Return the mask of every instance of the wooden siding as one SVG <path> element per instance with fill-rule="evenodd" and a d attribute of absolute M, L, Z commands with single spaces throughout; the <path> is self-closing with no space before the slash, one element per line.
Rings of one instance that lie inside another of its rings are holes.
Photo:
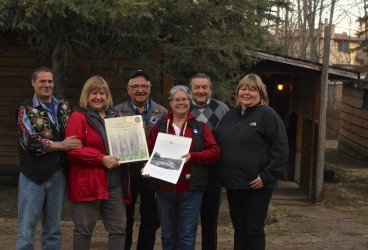
<path fill-rule="evenodd" d="M 340 116 L 341 105 L 342 91 L 343 85 L 341 84 L 337 84 L 339 85 L 329 85 L 328 90 L 328 100 L 327 104 L 326 121 L 326 140 L 337 140 L 338 136 Z"/>
<path fill-rule="evenodd" d="M 0 183 L 16 184 L 19 171 L 17 128 L 15 118 L 17 107 L 25 100 L 32 97 L 34 93 L 34 89 L 31 85 L 31 75 L 34 70 L 40 66 L 44 66 L 52 68 L 52 63 L 50 58 L 41 57 L 26 47 L 16 42 L 15 38 L 10 37 L 1 39 L 0 56 L 0 134 L 1 138 L 0 143 Z M 108 58 L 99 57 L 81 58 L 73 58 L 69 61 L 67 66 L 63 69 L 61 82 L 55 84 L 54 94 L 60 98 L 67 100 L 72 105 L 78 106 L 81 90 L 86 80 L 92 76 L 99 75 L 103 77 L 108 83 L 112 92 L 113 102 L 115 104 L 125 101 L 128 97 L 126 86 L 131 71 L 139 68 L 139 66 L 117 55 L 113 55 Z M 151 77 L 151 82 L 153 87 L 151 91 L 151 97 L 156 101 L 160 103 L 164 100 L 163 96 L 167 93 L 168 89 L 162 90 L 156 82 L 154 78 L 160 72 L 149 72 Z M 167 78 L 166 85 L 171 86 L 171 78 Z"/>
<path fill-rule="evenodd" d="M 5 43 L 6 49 L 3 46 L 0 51 L 0 135 L 1 139 L 0 144 L 0 182 L 2 183 L 11 184 L 16 183 L 16 179 L 18 174 L 18 148 L 17 129 L 15 119 L 17 106 L 24 100 L 33 95 L 33 89 L 31 86 L 31 74 L 33 69 L 45 63 L 45 60 L 36 56 L 29 50 L 23 47 Z"/>
<path fill-rule="evenodd" d="M 365 96 L 363 91 L 368 91 L 360 88 L 355 88 L 351 85 L 344 85 L 343 90 L 342 103 L 340 115 L 340 121 L 338 141 L 338 149 L 342 152 L 354 158 L 368 161 L 368 109 L 364 108 L 363 104 Z"/>
<path fill-rule="evenodd" d="M 301 188 L 314 200 L 315 185 L 316 183 L 316 153 L 318 138 L 318 127 L 320 104 L 320 74 L 316 74 L 307 79 L 302 77 L 298 79 L 301 86 L 301 95 L 298 104 L 302 113 L 298 114 L 300 123 L 298 128 L 300 137 L 300 156 L 301 154 L 300 163 L 300 174 L 299 179 Z"/>
<path fill-rule="evenodd" d="M 16 184 L 19 172 L 17 128 L 15 120 L 16 112 L 18 105 L 27 99 L 32 97 L 34 92 L 31 82 L 31 75 L 34 69 L 40 66 L 52 67 L 50 58 L 41 58 L 30 50 L 16 43 L 3 41 L 0 51 L 0 133 L 1 138 L 0 143 L 0 183 L 11 184 Z M 132 70 L 136 69 L 136 65 L 130 65 L 126 60 L 119 58 L 111 58 L 108 60 L 101 60 L 101 58 L 75 59 L 72 64 L 64 70 L 64 81 L 61 86 L 62 90 L 58 91 L 64 95 L 58 97 L 66 99 L 73 105 L 78 105 L 80 93 L 84 82 L 90 77 L 97 74 L 103 76 L 109 84 L 112 92 L 114 103 L 120 103 L 128 97 L 125 88 L 129 74 Z M 57 86 L 55 88 L 54 94 L 58 92 Z M 160 89 L 155 92 L 159 93 Z"/>

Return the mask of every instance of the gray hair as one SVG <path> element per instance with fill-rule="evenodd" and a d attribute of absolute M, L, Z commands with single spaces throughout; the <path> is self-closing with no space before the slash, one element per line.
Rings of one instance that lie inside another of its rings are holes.
<path fill-rule="evenodd" d="M 184 92 L 187 96 L 189 100 L 192 100 L 192 95 L 191 97 L 190 91 L 188 87 L 184 85 L 177 85 L 173 87 L 172 87 L 169 92 L 168 95 L 168 101 L 172 101 L 172 99 L 175 93 L 180 90 Z"/>
<path fill-rule="evenodd" d="M 207 74 L 202 73 L 199 73 L 195 74 L 195 75 L 191 77 L 189 85 L 189 88 L 193 87 L 192 86 L 192 80 L 196 78 L 200 78 L 207 79 L 208 81 L 209 86 L 212 91 L 213 86 L 210 78 Z"/>

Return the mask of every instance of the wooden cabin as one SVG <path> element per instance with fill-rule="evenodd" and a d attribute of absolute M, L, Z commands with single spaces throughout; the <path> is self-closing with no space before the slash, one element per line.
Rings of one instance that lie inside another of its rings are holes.
<path fill-rule="evenodd" d="M 289 178 L 298 182 L 300 186 L 308 195 L 313 202 L 316 199 L 317 193 L 316 187 L 318 183 L 317 172 L 317 153 L 319 122 L 321 111 L 321 90 L 322 66 L 321 64 L 280 55 L 260 52 L 258 55 L 262 60 L 249 69 L 245 69 L 245 71 L 255 73 L 261 76 L 267 87 L 270 99 L 270 106 L 276 110 L 283 120 L 288 132 L 289 138 L 290 153 L 287 168 L 287 173 Z M 351 84 L 359 80 L 359 73 L 355 71 L 330 66 L 328 78 L 330 82 L 340 82 L 344 84 Z"/>
<path fill-rule="evenodd" d="M 290 149 L 290 155 L 286 175 L 290 180 L 297 181 L 313 201 L 316 194 L 316 153 L 318 141 L 318 135 L 320 108 L 320 98 L 322 65 L 303 60 L 267 53 L 259 52 L 258 56 L 262 59 L 252 67 L 244 69 L 244 73 L 255 73 L 261 76 L 268 89 L 270 100 L 270 104 L 280 115 L 288 130 Z M 41 58 L 28 49 L 13 42 L 7 42 L 1 44 L 0 53 L 0 179 L 0 184 L 16 184 L 19 172 L 18 159 L 18 148 L 17 129 L 15 121 L 15 115 L 17 107 L 21 102 L 33 95 L 33 89 L 31 85 L 31 74 L 34 69 L 42 65 L 51 67 L 50 58 Z M 81 89 L 86 79 L 97 74 L 102 75 L 108 82 L 113 93 L 114 103 L 119 103 L 127 97 L 125 87 L 130 71 L 136 68 L 121 58 L 111 58 L 108 63 L 101 62 L 100 58 L 90 58 L 88 59 L 78 59 L 66 69 L 64 76 L 64 84 L 55 90 L 73 104 L 77 104 Z M 343 121 L 339 139 L 345 140 L 341 147 L 342 151 L 347 148 L 347 138 L 351 138 L 346 123 L 351 120 L 350 113 L 356 113 L 367 118 L 366 111 L 354 111 L 351 105 L 367 107 L 367 103 L 363 101 L 362 93 L 358 93 L 349 87 L 344 92 L 346 96 L 350 93 L 351 99 L 342 98 L 347 105 L 342 108 L 344 112 L 342 116 Z M 340 81 L 346 84 L 351 84 L 359 78 L 358 73 L 354 71 L 331 67 L 329 71 L 329 81 Z M 163 90 L 156 88 L 157 93 Z M 367 156 L 367 149 L 365 149 L 365 156 Z M 366 91 L 363 92 L 366 99 Z"/>

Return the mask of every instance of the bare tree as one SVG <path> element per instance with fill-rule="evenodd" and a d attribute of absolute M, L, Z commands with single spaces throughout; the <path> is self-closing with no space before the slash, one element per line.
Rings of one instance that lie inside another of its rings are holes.
<path fill-rule="evenodd" d="M 275 35 L 282 46 L 284 54 L 304 59 L 307 59 L 315 61 L 319 61 L 320 59 L 318 48 L 320 33 L 316 22 L 321 20 L 322 12 L 322 7 L 320 0 L 288 0 L 289 8 L 281 9 L 277 9 L 277 14 L 282 20 L 281 25 L 283 26 L 276 25 Z M 284 32 L 280 32 L 281 29 Z"/>
<path fill-rule="evenodd" d="M 332 33 L 334 34 L 334 27 L 338 27 L 340 29 L 349 17 L 352 21 L 356 21 L 360 17 L 364 15 L 356 14 L 366 10 L 366 8 L 359 8 L 363 6 L 363 1 L 366 6 L 368 0 L 336 1 L 335 8 L 332 10 L 332 5 L 333 0 L 287 0 L 289 8 L 281 8 L 277 10 L 277 15 L 282 20 L 277 26 L 277 32 L 275 32 L 276 39 L 279 43 L 281 52 L 287 55 L 317 62 L 322 62 L 322 56 L 323 44 L 324 36 L 323 31 L 328 19 L 330 12 L 333 11 Z"/>

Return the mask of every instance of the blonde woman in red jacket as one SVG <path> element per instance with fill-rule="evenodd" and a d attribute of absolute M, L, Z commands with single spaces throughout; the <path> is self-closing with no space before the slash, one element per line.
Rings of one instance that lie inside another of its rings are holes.
<path fill-rule="evenodd" d="M 83 250 L 84 249 L 90 249 L 92 233 L 95 227 L 98 216 L 97 210 L 103 221 L 105 229 L 108 233 L 108 250 L 124 249 L 125 240 L 126 216 L 125 204 L 122 200 L 121 169 L 118 163 L 118 157 L 109 155 L 108 151 L 104 120 L 111 117 L 116 117 L 117 113 L 113 108 L 111 93 L 107 83 L 101 76 L 94 76 L 87 80 L 83 87 L 80 99 L 80 106 L 77 111 L 72 114 L 68 123 L 66 131 L 66 135 L 74 135 L 82 141 L 83 147 L 78 149 L 69 151 L 67 155 L 69 160 L 69 189 L 68 197 L 71 202 L 71 213 L 74 224 L 73 239 L 73 249 Z"/>

